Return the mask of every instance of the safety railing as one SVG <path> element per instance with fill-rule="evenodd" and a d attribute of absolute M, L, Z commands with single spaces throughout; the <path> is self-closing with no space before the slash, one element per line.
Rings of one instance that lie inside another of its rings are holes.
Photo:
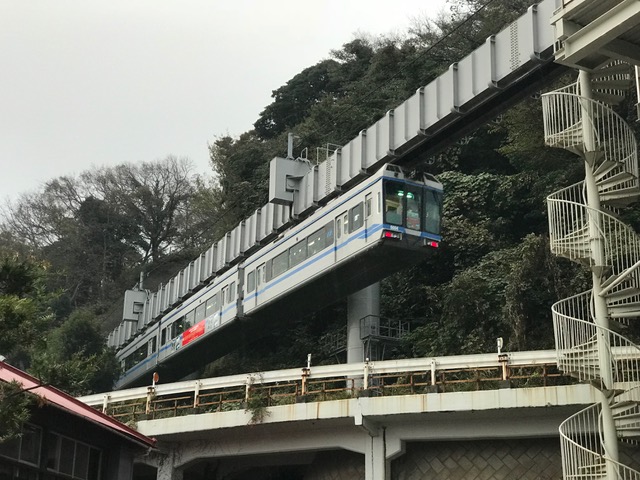
<path fill-rule="evenodd" d="M 603 402 L 589 407 L 568 418 L 560 427 L 564 479 L 583 480 L 640 480 L 639 472 L 619 462 L 616 443 L 620 439 L 636 443 L 640 437 L 640 405 L 638 395 L 640 383 L 640 348 L 623 336 L 595 323 L 597 309 L 599 323 L 605 320 L 624 321 L 640 316 L 640 294 L 638 272 L 640 265 L 640 240 L 635 231 L 610 214 L 592 207 L 599 204 L 617 214 L 619 208 L 637 199 L 639 187 L 638 178 L 637 147 L 635 136 L 624 120 L 607 105 L 581 95 L 579 85 L 589 85 L 589 80 L 583 75 L 582 81 L 542 96 L 546 145 L 567 149 L 583 157 L 587 165 L 587 180 L 548 196 L 549 225 L 551 249 L 556 254 L 589 266 L 594 273 L 594 284 L 598 297 L 591 290 L 557 302 L 552 308 L 554 324 L 558 368 L 581 381 L 588 381 L 603 391 Z M 620 65 L 616 63 L 610 71 L 603 70 L 600 77 L 606 79 L 599 91 L 610 97 L 616 94 L 616 82 Z M 588 195 L 600 197 L 587 199 L 586 183 L 593 186 Z"/>
<path fill-rule="evenodd" d="M 508 386 L 515 388 L 552 386 L 574 383 L 570 378 L 559 373 L 555 364 L 555 350 L 469 355 L 397 360 L 293 369 L 237 375 L 137 388 L 81 397 L 80 400 L 117 418 L 127 420 L 144 418 L 155 419 L 180 415 L 246 409 L 247 405 L 274 406 L 294 403 L 336 400 L 364 396 L 384 396 L 422 394 L 426 392 L 449 392 L 497 389 Z"/>
<path fill-rule="evenodd" d="M 544 132 L 547 145 L 554 147 L 563 148 L 583 155 L 585 141 L 591 143 L 589 151 L 597 152 L 598 164 L 622 163 L 624 171 L 634 174 L 634 177 L 622 182 L 613 189 L 639 188 L 638 177 L 637 143 L 633 132 L 622 118 L 605 104 L 571 93 L 576 88 L 572 86 L 567 89 L 542 95 L 544 115 Z M 604 176 L 613 175 L 617 172 L 613 171 Z M 590 137 L 585 139 L 585 132 Z"/>

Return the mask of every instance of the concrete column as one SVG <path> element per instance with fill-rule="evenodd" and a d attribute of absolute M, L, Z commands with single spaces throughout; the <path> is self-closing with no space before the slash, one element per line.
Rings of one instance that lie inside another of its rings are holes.
<path fill-rule="evenodd" d="M 174 448 L 171 448 L 167 454 L 158 460 L 157 475 L 157 480 L 183 480 L 183 471 L 175 467 L 176 461 L 176 453 Z"/>
<path fill-rule="evenodd" d="M 368 445 L 365 454 L 365 480 L 390 480 L 390 466 L 386 456 L 385 433 L 384 429 L 379 429 L 379 434 L 376 436 L 371 436 L 367 439 Z"/>
<path fill-rule="evenodd" d="M 372 315 L 379 323 L 380 305 L 380 283 L 376 283 L 353 294 L 348 297 L 347 342 L 347 363 L 358 363 L 364 361 L 364 345 L 361 337 L 360 326 L 360 320 L 365 317 Z"/>

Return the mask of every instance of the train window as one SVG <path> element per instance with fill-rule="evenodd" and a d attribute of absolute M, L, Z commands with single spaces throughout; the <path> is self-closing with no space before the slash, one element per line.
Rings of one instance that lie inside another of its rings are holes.
<path fill-rule="evenodd" d="M 182 333 L 184 332 L 185 328 L 184 321 L 184 317 L 174 322 L 170 327 L 170 339 L 173 339 L 177 337 Z"/>
<path fill-rule="evenodd" d="M 148 354 L 150 355 L 156 352 L 157 348 L 157 337 L 153 336 L 148 342 Z"/>
<path fill-rule="evenodd" d="M 310 235 L 307 239 L 307 252 L 309 258 L 314 255 L 320 251 L 325 247 L 325 227 L 324 227 Z"/>
<path fill-rule="evenodd" d="M 326 247 L 331 246 L 334 242 L 334 228 L 333 221 L 330 221 L 324 228 L 325 236 L 325 240 L 324 247 Z"/>
<path fill-rule="evenodd" d="M 247 292 L 252 292 L 255 290 L 256 286 L 256 273 L 254 269 L 247 274 Z"/>
<path fill-rule="evenodd" d="M 425 203 L 423 223 L 423 230 L 435 234 L 440 234 L 441 211 L 442 203 L 442 194 L 443 193 L 428 189 L 424 189 L 424 195 Z"/>
<path fill-rule="evenodd" d="M 337 237 L 339 240 L 341 237 L 342 227 L 342 223 L 341 219 L 337 219 L 336 221 L 336 225 Z"/>
<path fill-rule="evenodd" d="M 204 319 L 205 317 L 205 313 L 206 305 L 207 304 L 203 303 L 196 308 L 195 313 L 195 317 L 194 322 L 189 325 L 193 325 L 196 323 Z"/>
<path fill-rule="evenodd" d="M 195 324 L 195 310 L 192 310 L 185 315 L 185 320 L 186 328 L 188 328 L 193 325 Z"/>
<path fill-rule="evenodd" d="M 142 361 L 147 357 L 148 351 L 148 345 L 144 344 L 136 349 L 134 352 L 129 355 L 124 359 L 125 369 L 127 370 L 131 368 Z"/>
<path fill-rule="evenodd" d="M 347 213 L 346 213 L 342 215 L 343 227 L 343 232 L 345 235 L 349 233 L 349 217 Z"/>
<path fill-rule="evenodd" d="M 274 278 L 283 273 L 288 269 L 289 252 L 285 251 L 274 258 L 272 262 L 272 277 Z"/>
<path fill-rule="evenodd" d="M 166 327 L 162 329 L 161 334 L 161 345 L 165 345 L 167 342 L 167 329 Z"/>
<path fill-rule="evenodd" d="M 272 271 L 273 273 L 272 265 L 273 261 L 272 260 L 268 260 L 265 265 L 265 282 L 269 282 L 273 277 Z"/>
<path fill-rule="evenodd" d="M 217 292 L 215 295 L 208 300 L 207 301 L 207 317 L 215 313 L 219 310 L 220 310 L 220 302 L 217 300 L 219 299 Z"/>
<path fill-rule="evenodd" d="M 365 200 L 365 215 L 367 218 L 371 216 L 373 212 L 372 211 L 372 194 L 370 193 L 366 195 Z"/>
<path fill-rule="evenodd" d="M 229 288 L 230 287 L 226 286 L 222 288 L 220 296 L 220 305 L 223 306 L 227 303 L 228 290 Z"/>
<path fill-rule="evenodd" d="M 294 267 L 304 261 L 307 257 L 307 239 L 304 239 L 293 246 L 289 250 L 289 264 L 290 268 Z"/>
<path fill-rule="evenodd" d="M 236 285 L 235 281 L 230 284 L 228 295 L 227 303 L 231 303 L 235 300 L 236 294 Z"/>
<path fill-rule="evenodd" d="M 385 209 L 385 222 L 394 225 L 403 225 L 403 209 L 405 184 L 393 181 L 386 181 L 384 185 L 384 191 L 385 199 L 384 197 Z"/>
<path fill-rule="evenodd" d="M 406 227 L 413 230 L 421 231 L 422 188 L 411 185 L 406 185 L 405 197 L 406 203 Z"/>
<path fill-rule="evenodd" d="M 311 257 L 322 250 L 332 245 L 334 240 L 334 229 L 333 222 L 330 222 L 307 238 L 307 258 Z"/>
<path fill-rule="evenodd" d="M 208 317 L 212 315 L 218 310 L 219 310 L 218 300 L 218 296 L 217 294 L 207 300 L 206 307 L 206 314 L 205 312 L 206 317 Z"/>
<path fill-rule="evenodd" d="M 362 202 L 350 209 L 349 213 L 349 217 L 350 233 L 355 231 L 362 227 L 364 223 L 363 208 L 363 204 Z"/>

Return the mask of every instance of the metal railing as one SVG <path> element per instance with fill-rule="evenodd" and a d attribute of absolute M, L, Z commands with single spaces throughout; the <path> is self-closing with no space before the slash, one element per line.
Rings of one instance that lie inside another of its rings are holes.
<path fill-rule="evenodd" d="M 626 338 L 610 330 L 598 326 L 593 322 L 576 318 L 560 312 L 584 313 L 589 308 L 585 303 L 587 292 L 556 303 L 552 308 L 556 341 L 558 368 L 565 372 L 569 372 L 580 381 L 592 381 L 600 379 L 600 368 L 597 341 L 600 336 L 601 343 L 607 345 L 609 351 L 614 384 L 605 388 L 615 388 L 626 387 L 632 384 L 640 384 L 640 347 L 631 342 Z"/>
<path fill-rule="evenodd" d="M 637 143 L 633 132 L 622 118 L 606 105 L 597 101 L 576 95 L 576 88 L 575 84 L 563 89 L 542 95 L 544 118 L 544 134 L 547 145 L 583 154 L 585 140 L 584 131 L 588 132 L 589 140 L 593 144 L 591 150 L 597 152 L 597 160 L 599 164 L 610 162 L 623 164 L 623 170 L 636 176 L 621 183 L 613 190 L 622 190 L 628 188 L 639 188 L 638 176 Z M 602 178 L 608 178 L 617 172 L 610 172 Z"/>
<path fill-rule="evenodd" d="M 597 302 L 601 305 L 598 311 L 602 312 L 602 300 L 594 301 L 593 290 L 559 301 L 552 307 L 556 344 L 558 368 L 581 381 L 589 381 L 603 391 L 603 403 L 591 406 L 568 418 L 560 427 L 564 479 L 605 479 L 640 480 L 640 472 L 618 462 L 617 454 L 609 452 L 607 447 L 621 439 L 637 443 L 640 429 L 640 348 L 624 337 L 594 322 Z M 549 195 L 548 202 L 551 250 L 556 254 L 587 265 L 596 273 L 594 282 L 599 296 L 606 300 L 606 314 L 610 319 L 625 320 L 640 316 L 640 296 L 638 271 L 640 266 L 640 240 L 635 231 L 610 214 L 587 206 L 584 181 Z M 636 198 L 639 188 L 636 139 L 626 122 L 605 104 L 581 96 L 578 83 L 542 96 L 546 145 L 567 149 L 582 156 L 588 166 L 589 181 L 595 183 L 600 200 L 589 205 L 603 204 L 615 214 L 622 205 Z"/>
<path fill-rule="evenodd" d="M 190 414 L 246 409 L 248 405 L 275 406 L 300 402 L 337 400 L 362 396 L 383 396 L 421 394 L 427 392 L 444 392 L 486 390 L 504 387 L 507 381 L 512 388 L 561 385 L 573 383 L 570 378 L 559 373 L 555 365 L 555 350 L 501 353 L 395 360 L 354 364 L 322 366 L 237 375 L 137 388 L 81 397 L 80 400 L 108 414 L 126 421 L 143 418 L 154 419 Z"/>

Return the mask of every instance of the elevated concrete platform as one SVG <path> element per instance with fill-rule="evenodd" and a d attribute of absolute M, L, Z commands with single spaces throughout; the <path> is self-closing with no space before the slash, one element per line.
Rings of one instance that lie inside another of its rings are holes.
<path fill-rule="evenodd" d="M 407 443 L 418 442 L 476 441 L 494 439 L 558 439 L 558 425 L 570 415 L 596 401 L 596 390 L 588 385 L 563 386 L 442 393 L 372 398 L 361 398 L 268 407 L 260 423 L 251 425 L 252 412 L 244 410 L 192 415 L 164 419 L 140 421 L 137 426 L 140 432 L 157 439 L 162 453 L 147 456 L 139 461 L 157 467 L 159 479 L 182 479 L 183 472 L 199 462 L 221 462 L 231 469 L 244 465 L 270 464 L 277 458 L 282 462 L 311 462 L 315 454 L 322 451 L 346 451 L 363 455 L 365 479 L 390 479 L 392 461 L 404 455 Z"/>

